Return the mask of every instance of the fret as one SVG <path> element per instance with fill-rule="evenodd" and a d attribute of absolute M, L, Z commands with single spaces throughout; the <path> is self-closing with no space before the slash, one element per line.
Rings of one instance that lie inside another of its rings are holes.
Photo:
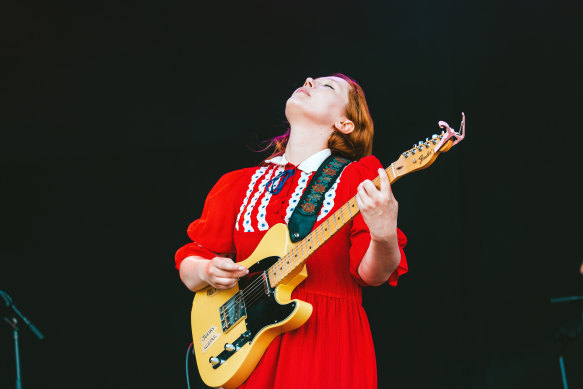
<path fill-rule="evenodd" d="M 299 247 L 301 248 L 302 252 L 302 256 L 303 256 L 302 260 L 304 260 L 308 257 L 305 254 L 304 248 L 303 246 L 303 242 L 304 241 L 300 242 Z"/>
<path fill-rule="evenodd" d="M 337 212 L 333 215 L 334 217 L 334 222 L 336 229 L 335 233 L 336 232 L 338 231 L 338 224 L 336 222 L 336 216 L 335 216 Z"/>
<path fill-rule="evenodd" d="M 350 202 L 347 203 L 348 207 L 348 211 L 351 219 L 353 216 L 350 209 Z"/>
<path fill-rule="evenodd" d="M 314 234 L 313 234 L 317 244 L 316 248 L 317 247 L 321 246 L 320 245 L 320 244 L 318 240 L 317 234 L 317 230 L 315 231 L 316 233 Z M 312 235 L 311 233 L 310 235 Z"/>
<path fill-rule="evenodd" d="M 328 218 L 326 222 L 328 227 L 329 235 L 331 236 L 335 233 L 331 231 L 330 218 Z"/>
<path fill-rule="evenodd" d="M 324 230 L 321 225 L 317 230 L 319 230 L 321 233 L 323 238 L 323 242 L 324 244 L 327 240 L 327 239 L 324 233 Z"/>
<path fill-rule="evenodd" d="M 326 231 L 328 231 L 329 233 L 329 225 L 327 224 L 327 221 L 325 221 L 321 226 L 320 228 L 322 228 L 322 233 L 324 237 L 325 242 L 328 238 L 326 235 Z"/>
<path fill-rule="evenodd" d="M 278 260 L 276 264 L 278 267 L 278 273 L 279 283 L 285 276 L 285 271 L 283 268 L 283 264 L 279 261 Z"/>
<path fill-rule="evenodd" d="M 285 259 L 285 257 L 281 258 L 280 261 L 282 261 L 283 267 L 286 275 L 290 273 L 291 269 L 290 265 L 289 267 L 289 261 L 288 263 Z"/>
<path fill-rule="evenodd" d="M 354 196 L 353 198 L 349 200 L 348 205 L 349 203 L 349 208 L 353 208 L 355 212 L 353 216 L 351 212 L 351 214 L 353 217 L 357 215 L 359 211 L 357 205 L 356 207 L 356 202 Z"/>

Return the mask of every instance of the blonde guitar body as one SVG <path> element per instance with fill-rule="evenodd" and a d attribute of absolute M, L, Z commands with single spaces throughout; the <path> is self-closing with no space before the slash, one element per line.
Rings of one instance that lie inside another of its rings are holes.
<path fill-rule="evenodd" d="M 238 264 L 249 269 L 251 273 L 235 287 L 228 290 L 220 290 L 210 287 L 197 291 L 194 298 L 191 314 L 195 356 L 201 378 L 208 385 L 212 387 L 235 388 L 244 382 L 250 374 L 273 339 L 284 332 L 298 328 L 306 322 L 312 313 L 312 305 L 306 302 L 291 298 L 292 290 L 308 276 L 305 265 L 292 272 L 275 288 L 271 288 L 264 273 L 276 260 L 281 258 L 295 246 L 290 240 L 287 225 L 278 224 L 269 229 L 251 256 Z M 242 284 L 246 284 L 246 290 L 242 290 Z"/>

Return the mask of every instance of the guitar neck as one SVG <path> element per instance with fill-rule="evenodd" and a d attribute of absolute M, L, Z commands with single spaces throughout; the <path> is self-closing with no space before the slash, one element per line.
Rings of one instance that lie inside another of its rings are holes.
<path fill-rule="evenodd" d="M 298 271 L 308 258 L 320 247 L 359 213 L 355 197 L 353 197 L 343 205 L 301 241 L 269 268 L 267 272 L 269 283 L 272 288 L 276 287 L 291 274 Z M 401 154 L 400 158 L 389 166 L 385 171 L 388 176 L 391 185 L 399 178 L 409 173 L 423 169 L 431 165 L 440 153 L 445 152 L 465 138 L 465 116 L 462 112 L 461 129 L 459 133 L 452 130 L 447 123 L 440 121 L 439 126 L 447 129 L 439 135 L 434 134 L 431 139 L 426 138 L 425 142 L 421 141 L 417 145 Z M 380 178 L 378 175 L 373 181 L 376 187 L 380 189 Z"/>
<path fill-rule="evenodd" d="M 341 229 L 360 212 L 356 203 L 355 197 L 353 197 L 343 205 L 301 241 L 291 250 L 270 267 L 267 272 L 270 285 L 273 289 L 277 286 L 289 275 L 300 268 L 310 256 Z M 388 176 L 390 183 L 393 184 L 400 176 L 399 171 L 403 166 L 394 161 L 385 171 Z M 378 175 L 373 181 L 376 187 L 380 189 L 380 178 Z"/>

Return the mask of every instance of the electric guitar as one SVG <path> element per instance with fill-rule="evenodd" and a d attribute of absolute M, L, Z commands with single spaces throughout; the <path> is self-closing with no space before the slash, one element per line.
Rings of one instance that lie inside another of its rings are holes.
<path fill-rule="evenodd" d="M 237 286 L 227 290 L 218 290 L 210 286 L 195 292 L 191 314 L 193 342 L 196 361 L 202 380 L 211 387 L 236 388 L 247 379 L 274 338 L 282 333 L 298 328 L 306 322 L 312 313 L 312 305 L 304 301 L 291 298 L 292 292 L 307 276 L 305 260 L 360 212 L 354 196 L 302 240 L 296 243 L 291 242 L 286 224 L 277 224 L 269 229 L 252 254 L 237 264 L 249 268 L 249 274 L 240 280 Z M 430 166 L 441 152 L 446 152 L 465 137 L 465 116 L 463 112 L 460 133 L 451 129 L 447 123 L 440 121 L 439 126 L 446 129 L 439 135 L 434 135 L 405 152 L 385 170 L 391 184 L 404 175 Z M 380 176 L 373 181 L 380 188 Z"/>

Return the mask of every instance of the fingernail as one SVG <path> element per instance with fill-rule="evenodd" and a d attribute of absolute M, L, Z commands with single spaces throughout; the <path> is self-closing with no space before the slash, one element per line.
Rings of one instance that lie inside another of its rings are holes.
<path fill-rule="evenodd" d="M 246 268 L 241 266 L 239 266 L 238 270 L 242 270 L 240 271 L 245 270 L 246 270 Z"/>

